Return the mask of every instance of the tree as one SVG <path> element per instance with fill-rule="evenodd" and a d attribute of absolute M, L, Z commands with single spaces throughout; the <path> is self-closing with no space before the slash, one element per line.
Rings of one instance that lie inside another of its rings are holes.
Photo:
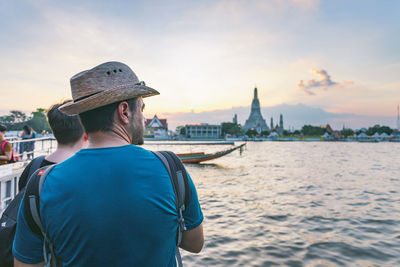
<path fill-rule="evenodd" d="M 341 135 L 343 135 L 345 137 L 353 136 L 354 135 L 354 131 L 352 129 L 346 128 L 341 130 Z"/>
<path fill-rule="evenodd" d="M 394 131 L 389 127 L 387 126 L 374 125 L 373 127 L 369 127 L 367 130 L 366 134 L 371 136 L 377 132 L 378 134 L 382 134 L 384 132 L 389 135 Z"/>
<path fill-rule="evenodd" d="M 28 124 L 37 132 L 42 132 L 43 130 L 50 131 L 52 131 L 51 130 L 46 118 L 46 110 L 42 108 L 37 108 L 37 110 L 33 112 L 32 113 L 32 118 L 26 123 Z"/>
<path fill-rule="evenodd" d="M 186 131 L 185 126 L 177 126 L 176 128 L 176 132 L 180 135 L 184 135 L 182 136 L 186 135 Z"/>
<path fill-rule="evenodd" d="M 27 123 L 28 119 L 29 119 L 24 112 L 16 110 L 12 110 L 9 115 L 1 116 L 0 117 L 0 123 L 6 125 L 8 130 L 22 130 L 23 125 Z"/>
<path fill-rule="evenodd" d="M 27 117 L 25 113 L 21 111 L 15 110 L 11 110 L 10 112 L 10 116 L 12 116 L 14 120 L 14 123 L 23 123 L 27 121 Z"/>
<path fill-rule="evenodd" d="M 386 134 L 391 135 L 393 133 L 393 129 L 389 128 L 391 127 L 386 126 L 382 126 L 380 129 L 380 132 L 379 133 L 381 134 L 385 132 Z"/>
<path fill-rule="evenodd" d="M 306 136 L 319 136 L 324 134 L 326 130 L 327 129 L 321 128 L 323 127 L 308 125 L 304 125 L 302 128 L 301 132 Z"/>
<path fill-rule="evenodd" d="M 24 125 L 28 125 L 33 128 L 37 132 L 41 132 L 44 130 L 51 131 L 50 127 L 47 121 L 46 110 L 42 108 L 37 108 L 36 111 L 32 112 L 32 116 L 28 117 L 24 112 L 16 110 L 11 110 L 9 115 L 0 116 L 0 123 L 6 125 L 8 130 L 22 130 Z"/>
<path fill-rule="evenodd" d="M 250 137 L 253 137 L 258 135 L 257 131 L 253 129 L 248 129 L 250 130 L 247 130 L 245 134 Z"/>
<path fill-rule="evenodd" d="M 9 115 L 3 115 L 5 116 L 0 116 L 0 123 L 6 125 L 7 127 L 8 128 L 10 127 L 8 126 L 14 123 L 14 119 L 13 116 Z"/>
<path fill-rule="evenodd" d="M 290 134 L 290 132 L 286 130 L 283 130 L 282 135 L 285 136 L 289 136 Z"/>
<path fill-rule="evenodd" d="M 268 131 L 263 131 L 259 134 L 262 136 L 268 136 L 270 132 Z"/>
<path fill-rule="evenodd" d="M 243 134 L 243 131 L 241 125 L 236 123 L 228 122 L 225 122 L 221 123 L 221 125 L 222 129 L 220 130 L 222 131 L 222 135 L 230 134 L 232 135 L 239 136 Z"/>

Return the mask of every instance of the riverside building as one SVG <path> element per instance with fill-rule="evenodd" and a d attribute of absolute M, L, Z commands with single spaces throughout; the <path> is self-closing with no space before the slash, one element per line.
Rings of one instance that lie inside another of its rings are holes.
<path fill-rule="evenodd" d="M 185 125 L 185 130 L 186 136 L 187 138 L 198 139 L 217 139 L 221 138 L 222 133 L 222 129 L 221 125 L 210 125 L 206 123 L 203 123 L 199 124 L 191 124 Z"/>
<path fill-rule="evenodd" d="M 168 126 L 167 119 L 159 119 L 156 114 L 152 119 L 146 119 L 145 124 L 145 136 L 155 138 L 161 139 L 168 138 Z"/>

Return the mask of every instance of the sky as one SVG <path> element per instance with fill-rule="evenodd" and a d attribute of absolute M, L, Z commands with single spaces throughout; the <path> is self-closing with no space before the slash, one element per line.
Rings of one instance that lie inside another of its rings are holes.
<path fill-rule="evenodd" d="M 1 95 L 0 114 L 5 114 L 10 110 L 21 110 L 28 113 L 40 107 L 46 108 L 57 102 L 71 98 L 69 80 L 74 74 L 108 61 L 120 61 L 128 64 L 145 84 L 160 91 L 161 95 L 145 99 L 146 115 L 151 118 L 154 114 L 173 120 L 179 115 L 193 113 L 205 114 L 217 110 L 230 110 L 251 105 L 253 90 L 257 85 L 261 106 L 266 107 L 301 104 L 335 114 L 352 114 L 368 118 L 363 123 L 377 123 L 371 119 L 394 117 L 391 127 L 396 127 L 397 106 L 400 102 L 400 1 L 371 0 L 349 1 L 288 0 L 242 1 L 229 0 L 197 1 L 101 1 L 47 1 L 43 0 L 21 1 L 10 1 L 0 0 L 0 89 Z M 246 117 L 242 116 L 238 121 L 244 123 Z M 268 122 L 269 114 L 264 115 Z M 358 127 L 357 123 L 348 126 Z"/>

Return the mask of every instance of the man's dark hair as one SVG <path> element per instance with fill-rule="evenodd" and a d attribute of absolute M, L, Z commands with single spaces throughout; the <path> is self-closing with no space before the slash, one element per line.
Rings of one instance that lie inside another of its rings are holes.
<path fill-rule="evenodd" d="M 117 108 L 122 101 L 112 103 L 95 109 L 84 112 L 79 114 L 82 124 L 84 128 L 87 133 L 91 133 L 99 131 L 106 132 L 111 131 L 113 126 L 114 119 L 114 115 Z M 137 98 L 133 98 L 131 99 L 125 100 L 128 104 L 133 114 L 136 109 Z"/>
<path fill-rule="evenodd" d="M 48 121 L 54 135 L 58 143 L 65 145 L 72 145 L 76 143 L 82 136 L 84 132 L 82 125 L 80 121 L 79 116 L 75 115 L 76 116 L 69 116 L 61 112 L 58 108 L 62 105 L 71 101 L 66 101 L 62 103 L 53 105 L 48 111 L 47 114 Z"/>
<path fill-rule="evenodd" d="M 0 125 L 0 132 L 3 132 L 7 130 L 7 127 L 4 125 Z"/>

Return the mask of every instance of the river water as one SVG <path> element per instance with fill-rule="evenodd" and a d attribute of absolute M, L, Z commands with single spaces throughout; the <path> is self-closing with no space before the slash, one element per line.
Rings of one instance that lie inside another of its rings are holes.
<path fill-rule="evenodd" d="M 400 143 L 351 143 L 329 142 L 250 142 L 242 155 L 237 151 L 222 158 L 198 165 L 186 165 L 196 185 L 204 216 L 205 247 L 199 255 L 183 252 L 183 261 L 186 266 L 400 266 Z M 153 150 L 171 150 L 178 152 L 218 151 L 226 149 L 226 146 L 193 146 L 144 146 Z"/>
<path fill-rule="evenodd" d="M 200 254 L 192 254 L 182 251 L 184 266 L 371 266 L 400 266 L 400 143 L 312 142 L 249 142 L 242 154 L 236 151 L 224 157 L 200 164 L 191 164 L 185 165 L 196 185 L 204 217 L 205 246 Z M 152 150 L 170 150 L 177 153 L 202 152 L 210 153 L 230 148 L 222 145 L 153 145 L 149 142 L 144 148 Z M 54 150 L 56 144 L 45 141 L 36 144 L 36 149 L 42 151 Z"/>

